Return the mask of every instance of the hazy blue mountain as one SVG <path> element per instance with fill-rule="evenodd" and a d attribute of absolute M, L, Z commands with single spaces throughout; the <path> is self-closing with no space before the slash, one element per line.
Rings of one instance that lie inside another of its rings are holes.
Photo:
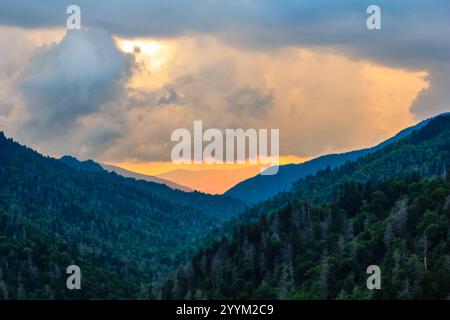
<path fill-rule="evenodd" d="M 187 192 L 192 192 L 193 189 L 176 183 L 168 180 L 153 176 L 147 175 L 142 174 L 130 171 L 116 166 L 104 164 L 102 162 L 101 167 L 107 171 L 116 173 L 125 177 L 129 177 L 134 178 L 138 180 L 143 180 L 147 181 L 166 185 L 173 189 L 181 190 Z"/>
<path fill-rule="evenodd" d="M 320 170 L 328 167 L 335 168 L 349 161 L 357 160 L 361 157 L 376 151 L 408 135 L 427 124 L 432 119 L 427 119 L 414 126 L 407 128 L 403 130 L 393 137 L 381 143 L 374 147 L 338 154 L 332 154 L 321 156 L 301 164 L 292 164 L 280 166 L 277 174 L 272 176 L 260 174 L 244 181 L 229 189 L 225 194 L 242 200 L 250 204 L 268 199 L 278 193 L 284 191 L 291 189 L 294 182 L 308 175 L 313 175 Z"/>
<path fill-rule="evenodd" d="M 163 184 L 171 188 L 187 192 L 194 191 L 187 187 L 180 185 L 168 180 L 152 176 L 136 173 L 116 166 L 98 163 L 92 160 L 81 161 L 74 157 L 69 155 L 65 155 L 59 159 L 60 161 L 74 169 L 86 171 L 97 172 L 107 171 L 108 172 L 114 172 L 124 177 L 127 177 L 154 183 Z"/>

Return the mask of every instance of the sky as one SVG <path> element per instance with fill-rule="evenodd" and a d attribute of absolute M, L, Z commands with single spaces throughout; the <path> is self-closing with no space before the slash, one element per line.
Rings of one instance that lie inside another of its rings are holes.
<path fill-rule="evenodd" d="M 0 1 L 0 130 L 45 154 L 59 156 L 66 154 L 116 165 L 145 174 L 170 176 L 171 170 L 218 170 L 218 175 L 211 175 L 210 188 L 198 184 L 199 178 L 186 178 L 185 185 L 218 194 L 234 180 L 226 181 L 223 169 L 242 180 L 242 166 L 215 166 L 179 167 L 169 162 L 173 144 L 169 137 L 176 128 L 192 129 L 194 120 L 202 120 L 204 128 L 280 128 L 280 147 L 281 163 L 298 163 L 319 155 L 372 146 L 421 120 L 449 110 L 450 92 L 450 2 L 445 0 L 333 1 L 277 1 L 259 0 L 223 1 L 118 0 L 78 1 Z M 76 3 L 81 9 L 81 30 L 66 30 L 66 7 Z M 367 30 L 367 6 L 374 3 L 381 8 L 382 30 Z"/>

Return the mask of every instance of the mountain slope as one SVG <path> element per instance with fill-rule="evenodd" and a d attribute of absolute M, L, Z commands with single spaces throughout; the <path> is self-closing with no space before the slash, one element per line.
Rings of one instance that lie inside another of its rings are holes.
<path fill-rule="evenodd" d="M 80 170 L 95 172 L 100 172 L 104 170 L 110 172 L 114 172 L 124 177 L 134 178 L 138 180 L 143 180 L 148 182 L 152 182 L 166 185 L 173 189 L 189 192 L 193 191 L 192 189 L 179 185 L 168 180 L 166 180 L 156 177 L 137 173 L 115 166 L 111 165 L 101 164 L 97 163 L 92 160 L 81 161 L 72 156 L 65 155 L 58 160 L 75 169 Z"/>
<path fill-rule="evenodd" d="M 242 210 L 244 206 L 243 202 L 224 196 L 212 196 L 195 192 L 187 193 L 159 184 L 136 180 L 103 171 L 90 171 L 75 169 L 58 160 L 42 156 L 34 151 L 6 138 L 0 132 L 0 213 L 2 222 L 0 226 L 0 298 L 7 291 L 10 298 L 20 297 L 47 298 L 51 296 L 58 298 L 73 297 L 74 293 L 65 290 L 65 268 L 72 263 L 79 263 L 84 277 L 90 283 L 90 290 L 82 290 L 77 294 L 84 298 L 123 298 L 136 297 L 140 291 L 140 286 L 147 286 L 159 273 L 167 270 L 187 257 L 188 253 L 178 254 L 184 249 L 192 248 L 199 237 L 209 230 L 220 225 L 222 221 Z M 49 286 L 44 289 L 36 285 L 46 282 Z"/>
<path fill-rule="evenodd" d="M 424 299 L 447 299 L 450 295 L 450 179 L 448 172 L 450 165 L 450 115 L 442 115 L 431 120 L 424 126 L 401 139 L 355 161 L 347 163 L 335 169 L 327 168 L 299 180 L 289 192 L 282 193 L 247 210 L 218 234 L 217 230 L 210 240 L 213 244 L 206 247 L 189 263 L 157 288 L 158 294 L 167 298 L 217 298 L 238 299 L 287 298 L 310 299 L 326 298 L 387 299 L 411 298 Z M 373 264 L 381 266 L 383 289 L 372 292 L 365 288 L 366 268 Z"/>
<path fill-rule="evenodd" d="M 73 156 L 65 155 L 58 160 L 61 161 L 61 162 L 74 169 L 78 170 L 94 172 L 102 172 L 103 170 L 102 166 L 92 160 L 80 161 L 74 157 Z"/>
<path fill-rule="evenodd" d="M 382 299 L 449 299 L 450 292 L 450 179 L 419 179 L 417 175 L 403 179 L 395 179 L 375 186 L 368 184 L 349 184 L 340 188 L 340 196 L 335 202 L 312 206 L 307 202 L 293 200 L 271 216 L 262 215 L 255 223 L 243 226 L 229 237 L 221 239 L 199 253 L 191 262 L 180 269 L 157 290 L 166 299 Z M 381 273 L 381 290 L 368 290 L 366 283 L 369 276 L 365 271 L 372 265 L 379 266 Z"/>
<path fill-rule="evenodd" d="M 261 214 L 277 210 L 291 199 L 307 199 L 311 202 L 318 201 L 331 201 L 336 195 L 334 189 L 347 181 L 360 182 L 372 181 L 377 182 L 404 176 L 415 172 L 422 177 L 428 177 L 443 174 L 450 163 L 450 114 L 443 114 L 427 121 L 427 123 L 419 129 L 415 130 L 398 141 L 393 141 L 381 148 L 354 161 L 350 161 L 334 169 L 328 167 L 320 170 L 315 174 L 306 176 L 295 182 L 289 191 L 280 193 L 267 200 L 257 203 L 232 220 L 229 224 L 231 229 L 235 228 L 242 224 L 259 218 Z"/>
<path fill-rule="evenodd" d="M 125 177 L 134 178 L 138 180 L 143 180 L 147 181 L 166 185 L 173 189 L 181 190 L 182 191 L 189 192 L 193 191 L 193 189 L 159 177 L 146 175 L 130 171 L 113 165 L 101 164 L 101 167 L 105 170 L 110 172 L 114 172 Z"/>
<path fill-rule="evenodd" d="M 365 155 L 372 153 L 408 135 L 412 132 L 426 125 L 431 119 L 427 119 L 412 127 L 403 130 L 393 137 L 376 146 L 375 147 L 338 154 L 325 155 L 311 160 L 301 164 L 292 164 L 280 166 L 277 174 L 272 176 L 268 175 L 258 175 L 252 178 L 246 180 L 229 189 L 225 194 L 245 201 L 250 204 L 265 200 L 282 191 L 287 191 L 292 187 L 293 183 L 303 177 L 314 174 L 320 170 L 328 167 L 335 168 L 349 161 L 353 161 L 358 159 Z"/>

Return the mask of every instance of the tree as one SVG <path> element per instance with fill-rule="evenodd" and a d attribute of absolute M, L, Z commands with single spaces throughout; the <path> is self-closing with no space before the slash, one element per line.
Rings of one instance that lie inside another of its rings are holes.
<path fill-rule="evenodd" d="M 0 280 L 0 288 L 1 298 L 5 300 L 8 300 L 9 298 L 8 288 L 4 280 Z"/>

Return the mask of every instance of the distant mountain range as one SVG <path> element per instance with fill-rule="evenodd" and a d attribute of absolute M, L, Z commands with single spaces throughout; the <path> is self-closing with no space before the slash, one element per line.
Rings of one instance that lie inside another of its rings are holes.
<path fill-rule="evenodd" d="M 92 160 L 81 161 L 72 156 L 66 155 L 58 159 L 62 162 L 71 167 L 75 169 L 80 170 L 95 172 L 99 172 L 103 171 L 114 172 L 122 176 L 127 177 L 134 178 L 138 180 L 142 180 L 166 185 L 173 189 L 189 192 L 193 191 L 193 189 L 178 184 L 171 181 L 156 177 L 142 174 L 130 171 L 116 166 L 99 163 L 95 162 Z"/>
<path fill-rule="evenodd" d="M 260 172 L 260 166 L 253 166 L 235 169 L 186 170 L 181 169 L 171 171 L 158 175 L 158 178 L 173 181 L 180 184 L 185 185 L 193 189 L 212 194 L 222 194 L 227 190 L 241 181 L 254 176 Z"/>
<path fill-rule="evenodd" d="M 81 170 L 94 171 L 104 170 L 116 173 L 123 176 L 167 185 L 172 188 L 188 192 L 195 190 L 211 194 L 224 194 L 241 200 L 250 205 L 268 199 L 280 192 L 289 190 L 295 181 L 308 175 L 313 175 L 320 170 L 328 167 L 335 168 L 349 161 L 353 161 L 378 150 L 406 136 L 427 124 L 432 119 L 427 119 L 414 126 L 405 129 L 389 139 L 373 147 L 339 154 L 332 154 L 324 155 L 300 164 L 281 165 L 277 174 L 273 176 L 258 174 L 260 170 L 258 166 L 235 169 L 193 170 L 174 170 L 154 176 L 146 175 L 134 172 L 112 165 L 97 163 L 92 160 L 80 161 L 71 156 L 64 156 L 60 160 L 68 165 Z"/>
<path fill-rule="evenodd" d="M 347 162 L 356 160 L 366 155 L 374 152 L 408 135 L 412 132 L 426 125 L 432 119 L 427 119 L 414 126 L 407 128 L 403 130 L 393 137 L 381 143 L 374 147 L 338 154 L 331 154 L 322 156 L 300 164 L 293 164 L 283 165 L 279 167 L 279 172 L 275 175 L 261 175 L 261 174 L 241 182 L 225 192 L 225 194 L 242 200 L 249 204 L 253 204 L 260 201 L 266 200 L 280 192 L 290 190 L 294 182 L 308 175 L 313 175 L 319 171 L 328 167 L 335 168 Z"/>
<path fill-rule="evenodd" d="M 125 177 L 129 177 L 134 178 L 138 180 L 143 180 L 147 181 L 166 185 L 172 188 L 172 189 L 176 189 L 187 192 L 191 192 L 195 190 L 183 185 L 181 185 L 172 181 L 155 176 L 151 176 L 138 173 L 127 170 L 116 166 L 104 164 L 102 162 L 101 167 L 107 171 L 116 173 Z"/>

